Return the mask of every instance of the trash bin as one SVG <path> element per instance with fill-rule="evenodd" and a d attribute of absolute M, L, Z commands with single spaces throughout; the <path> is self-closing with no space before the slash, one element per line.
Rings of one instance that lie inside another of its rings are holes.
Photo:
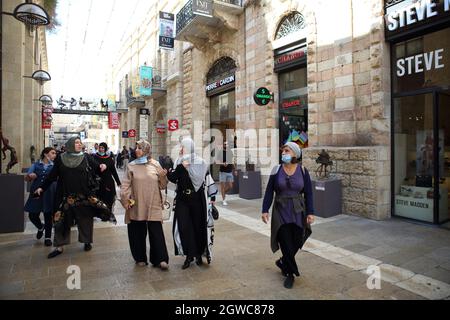
<path fill-rule="evenodd" d="M 0 233 L 22 232 L 25 230 L 24 207 L 24 181 L 22 175 L 10 174 L 0 174 L 0 202 L 1 206 L 0 213 Z"/>
<path fill-rule="evenodd" d="M 247 172 L 239 172 L 239 194 L 240 198 L 249 200 L 254 199 L 261 199 L 261 171 L 249 171 Z"/>

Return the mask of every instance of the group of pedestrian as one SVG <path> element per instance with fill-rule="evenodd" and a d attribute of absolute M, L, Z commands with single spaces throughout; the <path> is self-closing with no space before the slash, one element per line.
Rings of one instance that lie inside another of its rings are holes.
<path fill-rule="evenodd" d="M 117 167 L 125 169 L 125 177 L 120 181 L 116 168 L 116 164 L 105 143 L 99 144 L 97 152 L 93 155 L 82 152 L 83 146 L 79 137 L 73 137 L 67 143 L 65 152 L 57 156 L 55 148 L 44 148 L 41 157 L 29 170 L 26 179 L 33 182 L 25 209 L 30 215 L 30 219 L 38 229 L 37 238 L 41 239 L 45 232 L 45 245 L 51 246 L 52 219 L 55 224 L 54 249 L 47 257 L 52 258 L 62 253 L 64 246 L 70 243 L 70 227 L 76 224 L 78 228 L 79 240 L 87 251 L 91 250 L 93 241 L 93 217 L 111 215 L 116 198 L 115 183 L 120 187 L 120 202 L 125 209 L 125 218 L 131 254 L 137 266 L 145 266 L 149 263 L 164 270 L 169 268 L 169 256 L 163 229 L 163 216 L 164 204 L 162 192 L 170 182 L 176 184 L 175 197 L 173 203 L 173 219 L 172 232 L 175 255 L 186 257 L 181 269 L 187 269 L 195 259 L 195 264 L 211 263 L 214 240 L 214 221 L 211 208 L 214 206 L 218 190 L 209 170 L 207 162 L 196 154 L 194 141 L 188 137 L 182 140 L 178 158 L 174 163 L 161 156 L 158 161 L 152 157 L 152 146 L 147 140 L 141 140 L 137 142 L 132 154 L 125 146 L 118 154 L 117 162 L 122 161 Z M 282 148 L 282 164 L 273 168 L 264 197 L 261 216 L 264 223 L 269 221 L 269 210 L 273 203 L 271 222 L 271 248 L 274 253 L 281 249 L 282 256 L 275 263 L 285 277 L 284 284 L 285 288 L 292 288 L 295 276 L 300 276 L 295 257 L 311 232 L 310 224 L 314 222 L 314 214 L 311 181 L 308 171 L 299 162 L 301 150 L 297 144 L 288 141 Z M 224 206 L 226 192 L 232 187 L 234 166 L 226 161 L 221 166 L 220 174 L 221 188 Z M 45 224 L 40 221 L 39 212 L 44 212 Z"/>

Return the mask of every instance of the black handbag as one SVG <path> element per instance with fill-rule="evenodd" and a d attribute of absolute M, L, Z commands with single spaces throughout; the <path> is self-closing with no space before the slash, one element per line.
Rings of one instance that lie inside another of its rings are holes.
<path fill-rule="evenodd" d="M 216 207 L 214 206 L 216 205 L 211 204 L 211 213 L 214 220 L 218 220 L 219 218 L 219 213 Z"/>
<path fill-rule="evenodd" d="M 87 163 L 86 168 L 87 173 L 88 171 L 88 183 L 89 189 L 96 193 L 100 190 L 100 183 L 101 179 L 95 172 L 90 165 L 88 160 L 89 159 L 85 158 Z"/>

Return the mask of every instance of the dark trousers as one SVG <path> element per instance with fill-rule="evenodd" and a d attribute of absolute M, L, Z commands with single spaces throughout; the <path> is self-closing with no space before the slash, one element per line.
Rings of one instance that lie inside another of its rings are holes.
<path fill-rule="evenodd" d="M 93 218 L 95 214 L 93 207 L 83 206 L 79 206 L 71 209 L 65 213 L 65 224 L 63 228 L 55 228 L 54 241 L 54 246 L 56 247 L 70 244 L 71 240 L 71 227 L 73 219 L 75 219 L 78 230 L 78 239 L 80 243 L 93 243 L 93 235 L 94 223 Z"/>
<path fill-rule="evenodd" d="M 133 220 L 127 225 L 128 229 L 128 236 L 132 255 L 136 263 L 143 262 L 147 263 L 146 244 L 147 232 L 148 230 L 150 248 L 149 252 L 150 258 L 150 263 L 155 266 L 157 266 L 164 261 L 168 263 L 169 259 L 162 225 L 162 223 L 158 221 L 138 221 Z"/>
<path fill-rule="evenodd" d="M 202 255 L 206 247 L 206 217 L 204 217 L 204 211 L 202 203 L 203 199 L 201 194 L 197 193 L 198 195 L 193 197 L 190 201 L 183 200 L 179 202 L 177 199 L 176 208 L 175 207 L 179 231 L 184 253 L 189 258 L 198 257 Z"/>
<path fill-rule="evenodd" d="M 302 228 L 293 223 L 289 223 L 281 226 L 278 232 L 277 237 L 280 247 L 281 251 L 283 255 L 281 259 L 283 267 L 283 272 L 293 275 L 300 276 L 296 262 L 295 257 L 300 247 L 302 239 Z"/>
<path fill-rule="evenodd" d="M 30 212 L 29 214 L 29 218 L 30 220 L 34 225 L 39 230 L 45 229 L 45 238 L 51 239 L 52 227 L 52 213 L 50 212 L 44 212 L 44 226 L 40 218 L 40 212 Z"/>

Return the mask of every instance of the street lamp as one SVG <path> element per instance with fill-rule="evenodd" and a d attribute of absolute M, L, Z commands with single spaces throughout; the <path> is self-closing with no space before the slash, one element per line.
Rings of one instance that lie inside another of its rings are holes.
<path fill-rule="evenodd" d="M 15 8 L 13 13 L 3 12 L 2 10 L 2 14 L 11 15 L 15 17 L 18 20 L 28 25 L 39 26 L 48 25 L 50 22 L 50 18 L 48 14 L 45 9 L 38 5 L 33 3 L 22 3 Z"/>
<path fill-rule="evenodd" d="M 51 96 L 47 95 L 42 95 L 39 99 L 39 100 L 43 105 L 47 105 L 52 104 L 53 100 L 52 100 Z"/>
<path fill-rule="evenodd" d="M 44 82 L 52 80 L 50 74 L 46 71 L 41 69 L 34 72 L 31 77 L 29 76 L 22 76 L 26 78 L 31 78 L 37 81 L 42 85 Z"/>

